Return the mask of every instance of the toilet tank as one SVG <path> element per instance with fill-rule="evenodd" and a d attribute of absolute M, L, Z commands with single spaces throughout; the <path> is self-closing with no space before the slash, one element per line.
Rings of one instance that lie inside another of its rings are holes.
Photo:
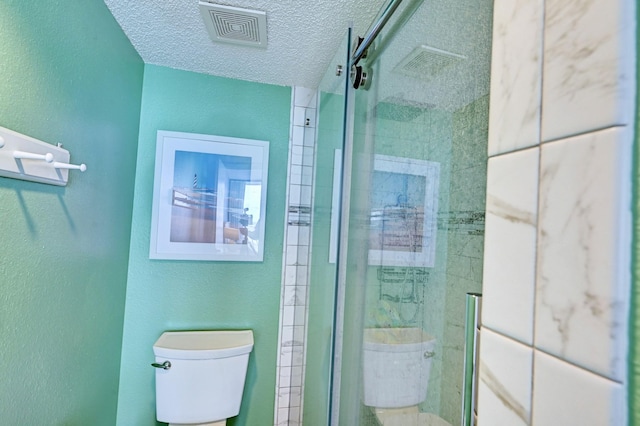
<path fill-rule="evenodd" d="M 432 360 L 436 342 L 434 338 L 418 328 L 374 328 L 364 330 L 363 355 L 363 373 L 364 405 L 381 408 L 392 408 L 405 407 L 419 404 L 426 399 Z"/>
<path fill-rule="evenodd" d="M 253 347 L 253 335 L 251 330 L 238 331 L 180 331 L 163 333 L 153 346 L 156 364 L 171 363 L 168 369 L 156 368 L 156 412 L 158 421 L 169 423 L 203 423 L 219 421 L 238 415 L 246 377 L 249 355 Z"/>

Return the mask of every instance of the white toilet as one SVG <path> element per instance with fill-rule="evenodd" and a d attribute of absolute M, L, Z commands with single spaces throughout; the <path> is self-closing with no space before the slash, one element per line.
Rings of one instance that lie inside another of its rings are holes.
<path fill-rule="evenodd" d="M 249 355 L 253 347 L 253 334 L 251 330 L 239 331 L 183 331 L 163 333 L 153 346 L 156 362 L 152 364 L 156 368 L 156 415 L 158 421 L 167 423 L 171 426 L 187 425 L 194 426 L 222 426 L 226 424 L 226 419 L 238 415 L 242 398 L 248 363 Z"/>
<path fill-rule="evenodd" d="M 418 405 L 426 399 L 430 372 L 436 342 L 434 338 L 418 328 L 371 328 L 364 331 L 363 363 L 364 405 L 371 407 L 380 425 L 385 426 L 452 426 L 435 414 L 419 412 Z"/>

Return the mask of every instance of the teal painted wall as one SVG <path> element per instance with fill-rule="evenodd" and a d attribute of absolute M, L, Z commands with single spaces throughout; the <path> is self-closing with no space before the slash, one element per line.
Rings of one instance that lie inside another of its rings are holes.
<path fill-rule="evenodd" d="M 87 163 L 86 173 L 71 172 L 68 187 L 57 187 L 0 177 L 0 423 L 7 425 L 111 425 L 115 424 L 124 307 L 143 72 L 143 63 L 101 0 L 74 0 L 39 2 L 4 0 L 0 3 L 0 125 L 50 143 L 61 142 L 71 153 L 72 161 Z"/>
<path fill-rule="evenodd" d="M 229 425 L 267 425 L 273 422 L 274 398 L 282 259 L 291 93 L 290 88 L 227 79 L 147 65 L 145 69 L 130 253 L 117 425 L 155 425 L 154 369 L 148 365 L 154 360 L 152 345 L 164 330 L 223 329 L 250 329 L 254 331 L 255 347 L 250 357 L 247 383 L 239 416 L 229 421 Z M 156 136 L 157 129 L 265 140 L 270 141 L 270 149 L 264 262 L 254 263 L 148 260 Z"/>

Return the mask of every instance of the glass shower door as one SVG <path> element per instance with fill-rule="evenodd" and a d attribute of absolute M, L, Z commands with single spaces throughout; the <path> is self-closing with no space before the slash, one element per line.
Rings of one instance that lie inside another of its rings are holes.
<path fill-rule="evenodd" d="M 492 0 L 416 0 L 402 2 L 359 65 L 367 76 L 364 86 L 354 92 L 351 124 L 347 123 L 349 142 L 344 171 L 348 184 L 346 216 L 341 223 L 349 235 L 339 247 L 334 366 L 331 411 L 334 425 L 457 425 L 461 423 L 465 305 L 466 293 L 481 293 L 486 172 Z"/>
<path fill-rule="evenodd" d="M 341 187 L 342 151 L 345 144 L 347 116 L 353 109 L 348 107 L 352 90 L 348 85 L 348 58 L 350 51 L 351 31 L 348 30 L 339 49 L 327 70 L 318 90 L 318 111 L 316 153 L 312 224 L 313 228 L 312 249 L 310 254 L 309 295 L 307 330 L 306 364 L 304 380 L 303 424 L 313 426 L 329 424 L 331 411 L 334 362 L 334 324 L 342 318 L 337 318 L 336 301 L 338 295 L 336 287 L 338 270 L 340 200 L 342 194 Z"/>

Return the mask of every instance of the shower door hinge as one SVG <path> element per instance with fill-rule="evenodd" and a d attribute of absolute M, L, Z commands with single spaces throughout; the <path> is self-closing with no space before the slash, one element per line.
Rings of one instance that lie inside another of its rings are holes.
<path fill-rule="evenodd" d="M 364 66 L 358 65 L 360 61 L 366 59 L 369 52 L 369 50 L 373 48 L 373 42 L 363 53 L 359 60 L 355 63 L 351 63 L 350 76 L 351 82 L 355 90 L 361 88 L 366 90 L 370 87 L 371 79 L 371 71 Z M 355 53 L 362 43 L 364 39 L 361 37 L 357 37 L 357 42 L 355 46 L 353 51 Z"/>
<path fill-rule="evenodd" d="M 354 89 L 357 89 L 361 88 L 366 90 L 370 87 L 371 79 L 371 72 L 361 66 L 356 65 L 352 65 L 351 69 L 350 78 Z"/>

